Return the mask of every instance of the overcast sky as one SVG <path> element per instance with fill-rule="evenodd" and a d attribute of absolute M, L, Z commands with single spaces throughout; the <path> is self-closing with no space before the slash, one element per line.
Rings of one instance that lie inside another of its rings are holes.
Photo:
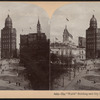
<path fill-rule="evenodd" d="M 20 37 L 19 39 L 21 33 L 22 34 L 26 34 L 30 33 L 35 32 L 37 31 L 36 24 L 37 26 L 38 16 L 41 24 L 42 30 L 43 33 L 44 31 L 49 39 L 50 30 L 49 29 L 49 19 L 48 15 L 45 10 L 42 9 L 44 8 L 41 8 L 36 5 L 26 3 L 10 2 L 0 2 L 0 31 L 3 27 L 4 28 L 5 19 L 6 19 L 8 14 L 9 14 L 11 18 L 13 23 L 13 27 L 16 28 L 17 32 L 17 47 L 19 47 Z M 0 38 L 1 36 L 1 31 L 0 33 Z M 8 11 L 9 9 L 10 11 L 10 12 Z M 29 28 L 31 27 L 32 29 Z M 23 28 L 23 33 L 22 31 Z"/>
<path fill-rule="evenodd" d="M 82 2 L 83 3 L 75 3 L 67 4 L 57 9 L 52 16 L 51 20 L 50 37 L 51 41 L 53 42 L 55 37 L 56 37 L 60 40 L 58 41 L 62 41 L 62 37 L 65 26 L 66 24 L 67 26 L 67 30 L 68 28 L 69 33 L 73 35 L 73 43 L 74 41 L 77 45 L 78 43 L 78 37 L 81 36 L 85 37 L 86 33 L 86 29 L 90 27 L 89 26 L 90 20 L 93 14 L 94 14 L 97 20 L 98 28 L 100 28 L 100 3 L 94 3 L 94 2 L 92 3 L 88 2 L 90 3 L 86 3 Z M 68 22 L 66 19 L 66 18 L 70 20 Z"/>

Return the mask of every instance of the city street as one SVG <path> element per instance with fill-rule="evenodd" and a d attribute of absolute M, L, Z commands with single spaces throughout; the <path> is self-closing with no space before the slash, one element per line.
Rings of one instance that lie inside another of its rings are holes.
<path fill-rule="evenodd" d="M 87 65 L 86 69 L 85 69 L 77 75 L 65 89 L 66 90 L 100 90 L 100 79 L 99 81 L 100 77 L 100 71 L 99 73 L 100 69 L 99 67 L 100 65 L 99 60 L 96 60 L 96 62 L 95 67 L 93 61 L 89 60 L 87 61 Z M 80 81 L 80 82 L 77 81 L 81 80 Z"/>
<path fill-rule="evenodd" d="M 25 68 L 21 66 L 19 66 L 19 59 L 13 59 L 7 60 L 9 59 L 4 59 L 0 61 L 0 90 L 29 90 L 29 81 L 25 79 L 24 74 L 24 70 Z"/>
<path fill-rule="evenodd" d="M 100 63 L 99 64 L 100 60 L 96 60 L 95 64 L 94 65 L 94 61 L 89 60 L 88 59 L 86 68 L 81 70 L 78 72 L 76 72 L 76 75 L 74 79 L 73 74 L 72 72 L 71 75 L 71 80 L 69 80 L 69 76 L 68 78 L 67 73 L 66 74 L 62 74 L 59 79 L 56 79 L 55 83 L 56 81 L 56 83 L 53 88 L 56 90 L 100 90 L 100 67 L 99 69 Z"/>

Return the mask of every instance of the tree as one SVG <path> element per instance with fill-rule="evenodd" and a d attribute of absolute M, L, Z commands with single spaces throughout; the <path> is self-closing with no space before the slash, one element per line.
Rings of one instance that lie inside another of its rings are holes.
<path fill-rule="evenodd" d="M 57 55 L 53 53 L 51 53 L 51 58 L 50 58 L 53 63 L 57 61 Z"/>

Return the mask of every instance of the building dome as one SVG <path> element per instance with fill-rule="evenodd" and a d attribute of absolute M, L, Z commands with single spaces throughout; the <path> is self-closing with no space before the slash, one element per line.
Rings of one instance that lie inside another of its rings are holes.
<path fill-rule="evenodd" d="M 8 22 L 12 22 L 12 20 L 9 15 L 8 15 L 5 21 Z"/>
<path fill-rule="evenodd" d="M 97 28 L 97 21 L 95 17 L 94 18 L 94 14 L 90 20 L 90 27 L 95 28 Z"/>
<path fill-rule="evenodd" d="M 5 20 L 5 27 L 11 28 L 12 26 L 12 20 L 9 15 L 8 15 L 6 19 Z"/>

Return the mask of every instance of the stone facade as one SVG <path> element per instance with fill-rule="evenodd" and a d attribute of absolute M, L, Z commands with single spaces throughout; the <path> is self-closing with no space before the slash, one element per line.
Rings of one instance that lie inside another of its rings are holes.
<path fill-rule="evenodd" d="M 45 60 L 49 59 L 49 40 L 47 40 L 45 33 L 41 32 L 41 26 L 39 21 L 38 19 L 37 28 L 37 33 L 30 33 L 26 35 L 20 35 L 20 61 L 23 62 L 24 58 L 25 57 L 25 58 L 29 58 L 29 59 L 37 61 L 41 60 Z M 27 56 L 29 57 L 26 57 L 25 56 L 25 54 Z"/>
<path fill-rule="evenodd" d="M 5 26 L 1 31 L 1 58 L 14 58 L 17 56 L 16 52 L 17 54 L 16 49 L 16 30 L 17 29 L 13 28 L 12 24 L 12 20 L 9 15 L 8 15 L 5 21 Z"/>
<path fill-rule="evenodd" d="M 95 17 L 94 18 L 94 14 L 90 20 L 90 26 L 86 31 L 86 57 L 87 59 L 91 59 L 100 58 L 100 29 L 98 28 L 97 27 L 97 21 Z"/>
<path fill-rule="evenodd" d="M 85 48 L 86 46 L 86 38 L 83 37 L 79 37 L 78 39 L 78 43 L 80 48 Z"/>

